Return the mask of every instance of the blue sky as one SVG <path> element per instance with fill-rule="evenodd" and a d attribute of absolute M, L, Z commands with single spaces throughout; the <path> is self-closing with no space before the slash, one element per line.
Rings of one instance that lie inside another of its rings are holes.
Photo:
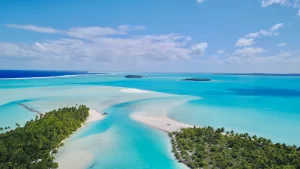
<path fill-rule="evenodd" d="M 101 0 L 67 0 L 61 1 L 55 0 L 49 1 L 33 0 L 23 1 L 19 0 L 13 1 L 5 0 L 0 2 L 1 9 L 0 14 L 0 69 L 57 69 L 103 71 L 163 71 L 196 72 L 255 72 L 278 73 L 300 73 L 300 0 L 231 0 L 227 1 L 219 0 L 130 0 L 126 1 L 116 0 L 105 1 Z"/>

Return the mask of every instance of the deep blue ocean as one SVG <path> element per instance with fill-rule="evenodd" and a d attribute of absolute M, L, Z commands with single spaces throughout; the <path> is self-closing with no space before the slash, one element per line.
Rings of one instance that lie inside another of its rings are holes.
<path fill-rule="evenodd" d="M 0 70 L 0 78 L 23 78 L 40 77 L 47 77 L 60 76 L 73 75 L 84 74 L 88 74 L 88 71 L 60 71 L 42 70 Z"/>

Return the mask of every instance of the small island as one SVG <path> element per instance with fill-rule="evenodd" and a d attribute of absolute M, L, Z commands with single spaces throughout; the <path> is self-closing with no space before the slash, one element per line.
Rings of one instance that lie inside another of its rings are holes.
<path fill-rule="evenodd" d="M 138 75 L 126 75 L 125 78 L 144 78 L 144 76 Z"/>
<path fill-rule="evenodd" d="M 201 128 L 193 127 L 195 128 L 184 128 L 177 132 L 173 132 L 168 135 L 171 137 L 172 151 L 174 153 L 177 160 L 185 164 L 189 167 L 193 169 L 207 168 L 208 169 L 217 168 L 221 169 L 230 168 L 239 168 L 243 169 L 260 168 L 274 168 L 272 169 L 281 168 L 300 168 L 300 147 L 286 145 L 278 143 L 274 144 L 270 139 L 255 136 L 250 136 L 247 134 L 238 134 L 228 130 L 225 134 L 225 128 L 220 128 L 215 130 L 211 127 Z"/>
<path fill-rule="evenodd" d="M 24 127 L 20 127 L 20 125 L 16 122 L 16 129 L 0 134 L 0 168 L 3 169 L 22 168 L 39 169 L 58 168 L 58 163 L 54 162 L 54 157 L 51 155 L 58 152 L 58 147 L 65 145 L 61 142 L 83 125 L 89 115 L 89 108 L 82 106 L 76 107 L 67 107 L 56 110 L 51 111 L 43 115 L 36 116 L 35 120 L 31 120 L 27 122 Z"/>
<path fill-rule="evenodd" d="M 204 81 L 202 82 L 207 81 L 211 81 L 211 79 L 205 78 L 187 78 L 185 79 L 181 79 L 184 81 Z"/>

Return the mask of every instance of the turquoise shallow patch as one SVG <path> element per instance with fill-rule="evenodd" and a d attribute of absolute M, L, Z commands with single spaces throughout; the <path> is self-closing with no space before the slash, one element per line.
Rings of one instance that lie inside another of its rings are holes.
<path fill-rule="evenodd" d="M 36 114 L 25 109 L 17 104 L 18 100 L 37 98 L 26 102 L 29 106 L 42 111 L 47 111 L 62 105 L 86 104 L 95 108 L 101 101 L 110 102 L 125 99 L 117 96 L 121 93 L 113 93 L 108 90 L 100 93 L 95 87 L 102 86 L 128 87 L 179 95 L 184 95 L 202 97 L 169 109 L 168 116 L 182 122 L 193 125 L 223 127 L 241 132 L 246 132 L 269 138 L 276 142 L 282 142 L 299 145 L 300 136 L 296 134 L 300 129 L 300 113 L 299 108 L 300 98 L 298 94 L 300 87 L 300 77 L 262 76 L 219 75 L 207 74 L 153 74 L 149 73 L 145 79 L 124 79 L 123 74 L 115 75 L 93 75 L 64 78 L 33 79 L 19 80 L 0 80 L 0 87 L 0 110 L 0 126 L 9 126 L 14 127 L 15 123 L 24 125 L 26 121 L 34 118 Z M 66 146 L 80 140 L 92 138 L 97 143 L 99 138 L 99 143 L 88 149 L 96 156 L 91 166 L 95 168 L 120 168 L 128 167 L 133 169 L 142 167 L 147 168 L 178 168 L 183 167 L 176 162 L 170 154 L 168 138 L 166 134 L 134 121 L 129 118 L 130 114 L 140 105 L 156 106 L 167 104 L 166 100 L 177 101 L 172 97 L 166 97 L 162 99 L 137 100 L 111 106 L 106 111 L 110 114 L 102 121 L 91 123 L 67 140 Z M 211 78 L 212 82 L 187 82 L 180 80 L 186 77 L 200 77 Z M 127 96 L 144 95 L 140 94 L 129 94 Z M 102 143 L 108 147 L 101 147 Z M 110 97 L 108 100 L 102 99 Z M 110 138 L 117 141 L 108 140 Z"/>

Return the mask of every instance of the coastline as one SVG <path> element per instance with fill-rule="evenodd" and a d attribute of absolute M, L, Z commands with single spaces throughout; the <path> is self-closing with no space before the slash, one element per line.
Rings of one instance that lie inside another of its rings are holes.
<path fill-rule="evenodd" d="M 124 93 L 148 93 L 153 92 L 155 91 L 150 91 L 144 90 L 133 88 L 127 88 L 119 90 Z"/>
<path fill-rule="evenodd" d="M 89 111 L 89 115 L 87 119 L 81 126 L 81 127 L 76 130 L 73 134 L 79 130 L 85 127 L 86 125 L 86 124 L 97 121 L 102 120 L 106 117 L 95 110 L 94 109 L 90 109 Z M 62 143 L 64 143 L 64 142 L 67 138 L 63 140 L 59 143 L 61 144 Z M 51 150 L 50 155 L 52 152 Z"/>
<path fill-rule="evenodd" d="M 85 124 L 90 123 L 96 121 L 102 120 L 106 117 L 105 116 L 93 109 L 90 109 L 89 111 L 89 115 L 85 123 Z"/>
<path fill-rule="evenodd" d="M 102 120 L 107 116 L 100 114 L 108 108 L 119 103 L 148 98 L 153 98 L 166 97 L 170 95 L 167 94 L 156 92 L 141 90 L 133 88 L 129 88 L 109 86 L 96 87 L 96 88 L 104 91 L 110 94 L 107 98 L 97 101 L 97 104 L 94 103 L 90 104 L 86 104 L 91 108 L 89 112 L 89 116 L 86 121 L 74 134 L 76 134 L 81 129 L 88 127 L 87 124 Z M 64 169 L 70 169 L 68 168 L 76 169 L 80 169 L 89 167 L 95 159 L 95 156 L 90 150 L 91 139 L 94 145 L 99 144 L 104 144 L 102 143 L 94 143 L 94 141 L 98 141 L 100 140 L 98 135 L 93 135 L 88 137 L 87 137 L 76 140 L 68 141 L 68 139 L 65 140 L 66 144 L 58 149 L 58 153 L 54 155 L 55 157 L 55 162 L 58 162 L 59 168 Z M 104 135 L 108 132 L 100 134 Z M 97 108 L 97 111 L 92 108 Z M 111 90 L 113 92 L 108 92 Z"/>
<path fill-rule="evenodd" d="M 181 98 L 183 96 L 177 96 L 169 94 L 152 91 L 141 90 L 134 88 L 115 87 L 109 86 L 103 86 L 95 88 L 99 91 L 104 91 L 110 94 L 103 99 L 99 100 L 96 102 L 85 103 L 91 108 L 89 111 L 89 116 L 86 121 L 74 134 L 75 134 L 85 127 L 89 127 L 87 123 L 92 123 L 104 119 L 105 115 L 100 114 L 107 108 L 119 103 L 138 100 L 149 99 L 155 99 L 153 103 L 147 103 L 146 107 L 142 108 L 146 111 L 141 113 L 143 115 L 138 114 L 136 121 L 140 121 L 141 123 L 145 123 L 156 129 L 163 131 L 162 134 L 166 134 L 170 132 L 180 130 L 181 128 L 192 127 L 194 126 L 181 123 L 171 119 L 167 117 L 168 109 L 183 103 L 189 100 L 195 99 L 195 97 Z M 94 160 L 98 158 L 90 149 L 95 146 L 101 143 L 91 143 L 91 139 L 101 140 L 100 138 L 108 132 L 99 135 L 95 135 L 83 138 L 76 140 L 70 140 L 67 138 L 64 146 L 58 149 L 58 153 L 54 155 L 55 157 L 55 161 L 59 163 L 59 168 L 66 169 L 71 168 L 75 169 L 79 169 L 86 168 L 94 164 Z M 175 160 L 175 158 L 171 150 L 170 142 L 169 138 L 165 140 L 165 145 L 168 149 L 167 152 L 170 153 L 169 157 Z M 161 100 L 166 104 L 160 104 L 164 107 L 152 107 L 157 102 L 156 98 L 168 98 Z M 180 168 L 185 168 L 185 166 L 181 166 Z M 135 112 L 139 112 L 136 109 Z M 166 125 L 170 123 L 172 125 Z"/>
<path fill-rule="evenodd" d="M 179 131 L 183 128 L 190 128 L 194 126 L 190 125 L 176 121 L 166 116 L 150 116 L 133 114 L 133 115 L 129 116 L 134 120 L 140 122 L 157 129 L 164 131 L 168 133 L 171 133 L 175 131 Z"/>
<path fill-rule="evenodd" d="M 90 109 L 89 111 L 89 115 L 85 122 L 82 124 L 83 125 L 74 132 L 76 132 L 81 129 L 87 126 L 86 125 L 86 124 L 102 120 L 106 117 L 105 116 L 93 109 Z M 61 141 L 63 142 L 66 140 Z"/>
<path fill-rule="evenodd" d="M 147 125 L 162 131 L 169 133 L 171 133 L 175 131 L 180 131 L 181 128 L 190 128 L 195 126 L 193 125 L 187 124 L 176 120 L 169 117 L 168 114 L 170 110 L 170 109 L 174 108 L 191 100 L 197 99 L 201 99 L 200 97 L 188 96 L 181 96 L 177 98 L 177 96 L 173 97 L 175 98 L 168 98 L 168 100 L 162 100 L 160 101 L 158 106 L 157 103 L 150 103 L 143 105 L 143 104 L 139 107 L 135 108 L 134 112 L 129 115 L 131 119 Z M 153 106 L 153 104 L 155 105 L 157 106 Z"/>
<path fill-rule="evenodd" d="M 180 163 L 176 158 L 174 152 L 172 152 L 172 148 L 171 139 L 169 136 L 172 132 L 179 131 L 183 128 L 190 128 L 194 127 L 194 126 L 179 122 L 170 118 L 166 116 L 153 116 L 143 115 L 134 114 L 130 115 L 130 117 L 131 119 L 136 121 L 140 123 L 151 127 L 152 129 L 162 131 L 163 133 L 168 135 L 166 139 L 165 147 L 166 147 L 170 157 L 172 159 L 178 163 L 179 168 L 182 169 L 189 169 L 189 167 L 184 163 Z"/>
<path fill-rule="evenodd" d="M 49 110 L 56 106 L 60 106 L 60 103 L 67 105 L 73 105 L 84 102 L 89 107 L 93 108 L 99 111 L 98 115 L 102 113 L 103 111 L 102 107 L 108 107 L 120 102 L 125 102 L 137 98 L 144 97 L 145 101 L 130 107 L 132 109 L 137 112 L 145 111 L 144 120 L 149 121 L 149 116 L 153 122 L 155 118 L 160 120 L 164 127 L 168 127 L 163 115 L 160 107 L 170 107 L 170 102 L 155 101 L 150 104 L 147 99 L 149 95 L 152 95 L 152 88 L 149 88 L 149 93 L 133 92 L 132 88 L 128 88 L 112 86 L 108 86 L 111 83 L 103 83 L 107 86 L 92 86 L 82 85 L 80 86 L 76 84 L 66 85 L 35 86 L 28 88 L 5 88 L 4 84 L 2 93 L 3 97 L 0 99 L 2 103 L 6 104 L 18 99 L 37 98 L 36 100 L 30 101 L 29 100 L 28 105 L 33 107 L 38 110 Z M 292 134 L 283 131 L 295 131 L 297 128 L 297 123 L 291 120 L 289 125 L 286 124 L 288 118 L 281 118 L 283 115 L 280 111 L 274 111 L 270 119 L 270 124 L 283 124 L 280 128 L 273 127 L 274 130 L 271 130 L 268 125 L 263 123 L 265 119 L 264 112 L 269 113 L 272 111 L 266 110 L 252 111 L 252 108 L 232 107 L 224 107 L 222 103 L 218 106 L 209 106 L 211 99 L 205 100 L 205 94 L 203 104 L 198 105 L 198 101 L 175 109 L 177 114 L 170 113 L 168 118 L 180 121 L 187 124 L 196 124 L 202 126 L 207 126 L 207 123 L 211 123 L 213 127 L 214 127 L 220 124 L 228 129 L 233 129 L 238 132 L 247 132 L 252 135 L 256 134 L 264 137 L 277 139 L 276 142 L 286 142 L 286 140 L 297 143 L 297 136 L 291 136 Z M 163 135 L 167 135 L 165 130 L 153 125 L 140 121 L 139 125 L 148 125 L 153 130 L 155 130 Z M 20 114 L 13 115 L 15 118 L 22 117 L 22 111 L 13 111 L 18 109 L 14 107 L 8 107 L 7 110 L 5 105 L 1 112 L 20 112 Z M 78 130 L 74 135 L 90 128 L 90 126 L 94 126 L 95 120 L 92 120 L 82 130 Z M 257 123 L 257 128 L 249 126 L 248 125 L 247 121 L 255 120 Z M 70 150 L 69 145 L 74 139 L 70 143 L 68 138 L 65 145 Z M 284 115 L 292 115 L 289 118 L 297 119 L 297 115 L 285 114 Z M 223 100 L 221 98 L 212 103 L 218 103 Z M 145 103 L 146 107 L 138 109 L 135 107 L 141 107 Z M 144 88 L 146 87 L 131 85 L 138 88 Z M 4 117 L 11 116 L 10 114 L 3 114 Z M 122 119 L 114 121 L 119 124 Z M 157 90 L 164 94 L 164 90 Z M 279 141 L 282 135 L 286 136 Z M 11 82 L 12 84 L 7 86 L 14 86 L 15 84 Z M 26 114 L 28 111 L 24 111 L 24 118 Z M 234 123 L 230 121 L 236 121 L 241 123 Z M 242 106 L 244 102 L 243 101 L 239 102 Z M 138 120 L 131 117 L 132 120 L 139 121 Z M 227 101 L 226 96 L 224 97 L 224 101 Z M 247 117 L 243 119 L 238 116 Z M 227 78 L 222 81 L 229 81 Z M 231 127 L 230 124 L 237 124 Z M 85 142 L 89 145 L 89 140 Z M 176 91 L 174 95 L 178 95 Z M 263 114 L 260 116 L 256 115 L 258 114 Z M 235 99 L 235 97 L 228 99 Z M 277 133 L 284 133 L 282 134 L 275 134 Z M 77 147 L 81 146 L 79 143 Z M 105 118 L 111 118 L 109 116 Z M 71 153 L 77 153 L 75 151 Z"/>
<path fill-rule="evenodd" d="M 55 156 L 55 161 L 59 163 L 59 168 L 65 168 L 80 169 L 88 167 L 93 160 L 93 154 L 87 151 L 73 151 L 68 153 L 60 158 L 57 158 L 58 155 L 60 151 L 59 149 L 63 148 L 64 147 L 59 147 L 58 150 L 59 150 L 57 154 L 52 154 L 52 151 L 49 153 Z M 90 109 L 89 111 L 89 115 L 86 121 L 82 125 L 81 127 L 76 130 L 73 134 L 74 134 L 79 130 L 87 126 L 86 125 L 86 124 L 102 120 L 106 117 L 105 116 L 93 109 Z M 79 159 L 82 161 L 79 163 L 73 163 L 73 159 Z M 62 140 L 60 144 L 65 142 L 66 139 Z M 71 134 L 70 138 L 72 136 Z"/>

